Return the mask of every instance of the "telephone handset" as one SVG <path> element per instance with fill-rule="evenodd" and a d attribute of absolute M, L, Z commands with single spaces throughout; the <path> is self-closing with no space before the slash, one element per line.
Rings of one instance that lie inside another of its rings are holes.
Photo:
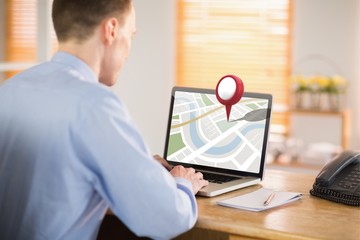
<path fill-rule="evenodd" d="M 310 194 L 314 196 L 320 197 L 325 199 L 337 202 L 355 206 L 360 206 L 360 152 L 357 152 L 348 150 L 343 152 L 337 156 L 323 168 L 316 178 L 315 182 L 313 185 L 313 189 L 310 190 Z"/>

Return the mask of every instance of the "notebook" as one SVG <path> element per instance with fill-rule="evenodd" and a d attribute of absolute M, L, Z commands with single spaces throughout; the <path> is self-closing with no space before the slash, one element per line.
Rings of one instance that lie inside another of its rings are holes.
<path fill-rule="evenodd" d="M 276 191 L 269 189 L 261 188 L 250 193 L 235 197 L 217 202 L 218 204 L 223 206 L 236 208 L 246 210 L 259 212 L 265 210 L 281 206 L 301 199 L 303 194 L 296 192 Z M 269 198 L 270 194 L 274 194 L 270 201 L 266 205 L 265 203 Z"/>
<path fill-rule="evenodd" d="M 225 107 L 216 100 L 215 90 L 198 88 L 174 87 L 172 92 L 165 146 L 164 157 L 172 166 L 181 165 L 193 168 L 204 173 L 204 179 L 209 180 L 210 184 L 199 191 L 198 195 L 210 197 L 259 183 L 263 177 L 272 105 L 272 94 L 244 92 L 242 99 L 232 107 L 229 121 L 227 121 Z"/>

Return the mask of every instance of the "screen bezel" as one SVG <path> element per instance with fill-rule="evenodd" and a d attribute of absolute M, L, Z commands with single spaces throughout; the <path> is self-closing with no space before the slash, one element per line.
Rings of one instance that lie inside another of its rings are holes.
<path fill-rule="evenodd" d="M 215 90 L 211 89 L 199 88 L 181 87 L 175 86 L 172 90 L 167 128 L 163 158 L 168 161 L 171 166 L 182 165 L 185 167 L 192 167 L 199 171 L 206 171 L 215 172 L 232 175 L 241 176 L 247 176 L 263 178 L 264 167 L 266 158 L 266 154 L 268 138 L 271 119 L 272 99 L 272 95 L 266 93 L 244 92 L 242 97 L 257 98 L 264 99 L 268 100 L 267 114 L 265 123 L 264 136 L 261 157 L 260 168 L 259 173 L 248 172 L 236 170 L 232 170 L 200 165 L 194 164 L 183 163 L 175 161 L 171 161 L 167 159 L 167 154 L 170 134 L 172 118 L 175 96 L 175 92 L 185 92 L 205 94 L 215 94 Z"/>

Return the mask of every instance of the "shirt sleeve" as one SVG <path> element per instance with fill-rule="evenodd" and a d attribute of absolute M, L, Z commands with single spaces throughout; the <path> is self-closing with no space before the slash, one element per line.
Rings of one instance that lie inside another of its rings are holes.
<path fill-rule="evenodd" d="M 137 129 L 132 123 L 126 110 L 117 97 L 110 95 L 97 100 L 91 106 L 83 107 L 79 113 L 79 118 L 71 129 L 71 134 L 75 149 L 79 159 L 88 171 L 95 191 L 107 202 L 114 213 L 135 233 L 139 236 L 145 236 L 157 239 L 170 239 L 193 227 L 197 219 L 197 208 L 195 196 L 193 195 L 191 183 L 187 180 L 182 178 L 175 178 L 153 158 Z"/>

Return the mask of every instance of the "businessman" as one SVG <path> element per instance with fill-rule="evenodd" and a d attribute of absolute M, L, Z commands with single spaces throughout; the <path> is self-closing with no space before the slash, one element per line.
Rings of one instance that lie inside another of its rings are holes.
<path fill-rule="evenodd" d="M 122 102 L 106 87 L 116 83 L 120 71 L 130 51 L 132 39 L 136 33 L 135 20 L 135 11 L 131 0 L 54 0 L 52 12 L 53 23 L 59 43 L 59 50 L 50 61 L 31 68 L 7 80 L 0 88 L 0 239 L 95 239 L 106 210 L 110 208 L 119 219 L 138 236 L 145 236 L 156 239 L 170 239 L 193 227 L 197 218 L 197 207 L 194 194 L 209 183 L 202 179 L 202 175 L 191 168 L 176 167 L 168 171 L 151 155 L 144 141 Z"/>

